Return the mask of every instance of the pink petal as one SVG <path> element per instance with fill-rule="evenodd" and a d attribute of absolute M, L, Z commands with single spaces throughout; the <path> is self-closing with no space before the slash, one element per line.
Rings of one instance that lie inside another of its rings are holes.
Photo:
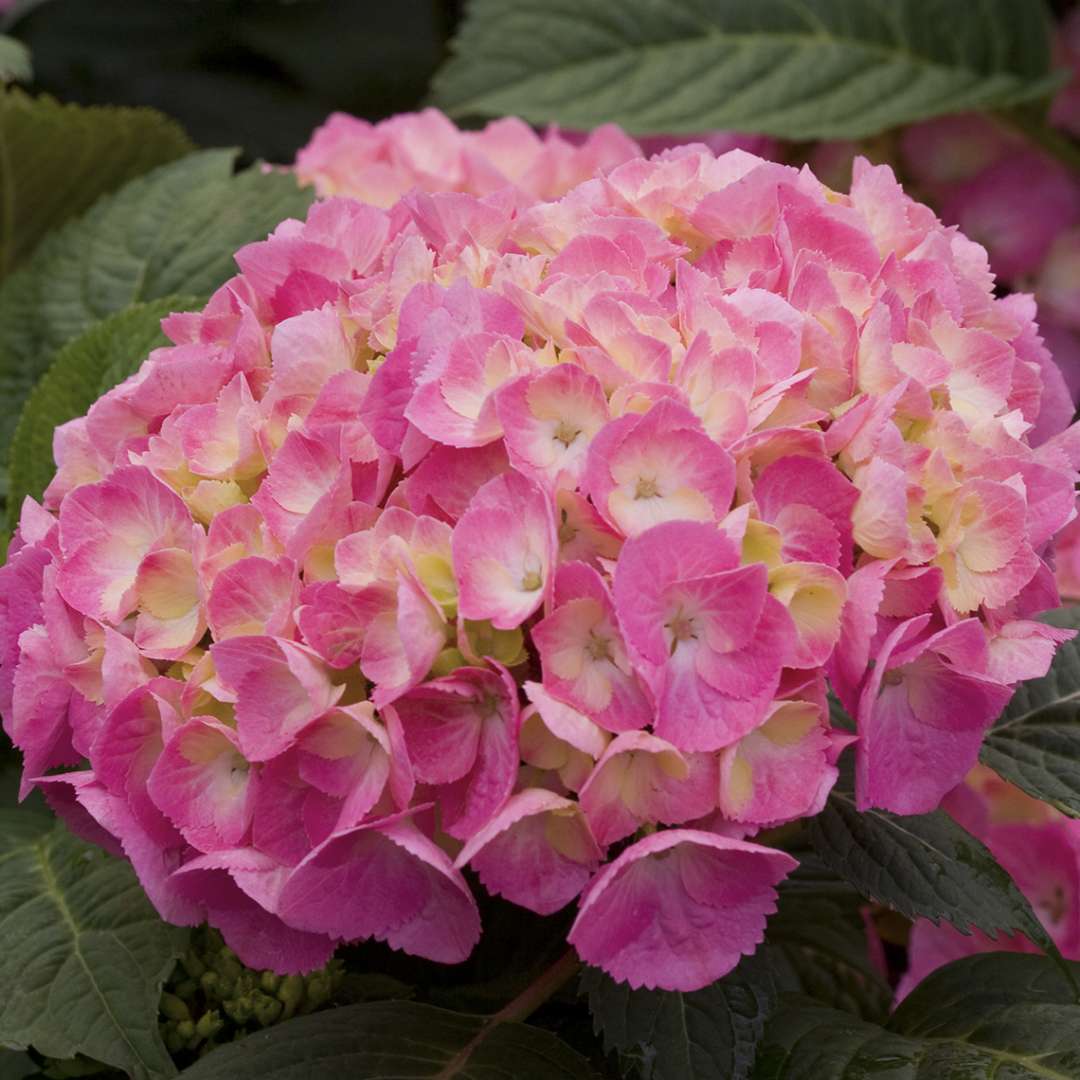
<path fill-rule="evenodd" d="M 727 973 L 762 941 L 767 916 L 776 909 L 776 885 L 798 864 L 784 852 L 700 831 L 676 829 L 653 834 L 636 843 L 600 872 L 589 887 L 568 938 L 584 961 L 601 967 L 617 981 L 629 983 L 631 987 L 691 991 L 705 987 Z"/>
<path fill-rule="evenodd" d="M 532 788 L 518 793 L 510 798 L 496 817 L 475 834 L 458 855 L 455 866 L 471 865 L 488 891 L 545 916 L 559 910 L 579 894 L 600 863 L 602 854 L 575 802 L 545 790 Z"/>

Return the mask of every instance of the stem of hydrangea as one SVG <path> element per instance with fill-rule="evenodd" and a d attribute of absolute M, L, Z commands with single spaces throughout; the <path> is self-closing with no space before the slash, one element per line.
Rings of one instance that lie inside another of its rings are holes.
<path fill-rule="evenodd" d="M 575 951 L 571 948 L 561 958 L 543 972 L 518 995 L 491 1018 L 491 1023 L 504 1022 L 520 1022 L 525 1020 L 567 983 L 580 969 L 581 963 Z"/>

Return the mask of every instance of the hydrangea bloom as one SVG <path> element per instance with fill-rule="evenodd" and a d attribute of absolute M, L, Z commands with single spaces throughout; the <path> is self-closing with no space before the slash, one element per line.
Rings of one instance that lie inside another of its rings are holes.
<path fill-rule="evenodd" d="M 945 800 L 945 807 L 967 830 L 982 839 L 1031 902 L 1034 911 L 1066 959 L 1080 959 L 1080 824 L 1005 782 L 981 765 Z M 912 928 L 909 943 L 909 966 L 897 988 L 897 998 L 902 998 L 933 970 L 960 957 L 991 951 L 1039 952 L 1023 934 L 988 936 L 977 929 L 965 935 L 944 921 L 939 925 L 920 919 Z"/>
<path fill-rule="evenodd" d="M 466 137 L 429 112 L 372 128 L 334 121 L 301 161 L 301 172 L 354 170 L 326 183 L 368 198 L 331 197 L 236 254 L 240 272 L 202 310 L 163 321 L 172 343 L 55 436 L 57 473 L 41 505 L 27 501 L 0 588 L 0 711 L 25 760 L 25 788 L 39 784 L 79 831 L 127 854 L 157 908 L 178 923 L 208 919 L 248 964 L 291 972 L 321 965 L 339 941 L 370 937 L 439 962 L 462 961 L 481 933 L 466 868 L 490 891 L 543 915 L 579 900 L 570 940 L 582 957 L 632 985 L 692 990 L 720 976 L 757 945 L 793 858 L 753 839 L 760 831 L 820 810 L 850 736 L 829 727 L 828 685 L 857 719 L 858 803 L 907 813 L 932 809 L 973 765 L 981 737 L 1019 680 L 1044 673 L 1061 634 L 1031 617 L 1058 602 L 1049 562 L 1054 535 L 1073 518 L 1079 435 L 1056 416 L 1037 447 L 1028 434 L 1046 419 L 1043 372 L 1052 369 L 1027 297 L 995 298 L 984 251 L 904 195 L 889 170 L 857 161 L 850 195 L 746 152 L 682 146 L 645 160 L 609 131 L 572 152 L 509 121 Z M 319 165 L 326 142 L 351 131 L 368 148 Z"/>

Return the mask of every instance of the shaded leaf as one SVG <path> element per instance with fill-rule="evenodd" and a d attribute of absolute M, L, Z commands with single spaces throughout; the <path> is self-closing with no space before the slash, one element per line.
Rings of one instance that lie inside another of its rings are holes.
<path fill-rule="evenodd" d="M 947 0 L 890 0 L 889 4 L 838 0 L 664 0 L 473 0 L 453 46 L 453 56 L 435 78 L 435 101 L 459 116 L 516 113 L 533 122 L 553 122 L 578 130 L 613 121 L 637 133 L 699 132 L 720 129 L 760 132 L 795 139 L 860 137 L 927 116 L 1007 105 L 1045 95 L 1059 81 L 1050 75 L 1049 19 L 1042 3 L 988 0 L 973 5 Z"/>
<path fill-rule="evenodd" d="M 94 323 L 135 303 L 178 294 L 209 294 L 234 272 L 233 254 L 241 245 L 264 237 L 286 217 L 305 215 L 312 194 L 299 190 L 292 175 L 265 173 L 258 166 L 233 175 L 234 150 L 198 152 L 159 168 L 99 201 L 86 215 L 50 235 L 24 267 L 0 284 L 0 391 L 7 406 L 0 414 L 0 453 L 6 453 L 20 405 L 51 362 L 55 351 Z"/>
<path fill-rule="evenodd" d="M 154 110 L 142 108 L 84 107 L 60 104 L 47 96 L 34 98 L 14 88 L 0 93 L 0 241 L 0 278 L 25 259 L 46 233 L 87 209 L 100 195 L 115 190 L 129 180 L 190 151 L 193 147 L 179 125 Z"/>
<path fill-rule="evenodd" d="M 975 926 L 993 937 L 1000 931 L 1023 933 L 1042 948 L 1053 949 L 1052 943 L 1021 892 L 983 844 L 941 810 L 926 815 L 899 816 L 877 809 L 859 813 L 848 795 L 834 789 L 824 810 L 806 823 L 808 835 L 816 851 L 828 867 L 851 883 L 862 895 L 887 905 L 910 919 L 926 917 L 938 924 L 942 918 L 964 932 Z"/>
<path fill-rule="evenodd" d="M 99 396 L 136 371 L 151 349 L 168 343 L 160 329 L 161 319 L 173 311 L 189 310 L 199 304 L 198 298 L 177 296 L 133 306 L 96 324 L 59 351 L 51 367 L 34 388 L 24 406 L 12 441 L 9 486 L 9 511 L 11 527 L 15 526 L 24 496 L 39 498 L 55 472 L 52 451 L 53 430 L 59 425 L 86 413 Z"/>
<path fill-rule="evenodd" d="M 634 990 L 624 983 L 617 983 L 599 968 L 586 968 L 580 987 L 587 994 L 596 1032 L 603 1035 L 606 1051 L 616 1051 L 637 1064 L 639 1073 L 649 1080 L 709 1080 L 720 1075 L 730 1080 L 747 1080 L 752 1072 L 756 1048 L 779 990 L 767 948 L 743 959 L 733 972 L 709 986 L 691 993 L 657 990 Z"/>
<path fill-rule="evenodd" d="M 49 817 L 21 811 L 0 811 L 0 937 L 5 943 L 0 955 L 0 1041 L 18 1049 L 31 1046 L 46 1056 L 69 1059 L 77 1053 L 117 1066 L 138 1080 L 174 1076 L 176 1071 L 158 1033 L 158 1003 L 163 982 L 185 946 L 187 931 L 164 924 L 151 907 L 129 865 L 71 836 Z"/>
<path fill-rule="evenodd" d="M 822 1003 L 874 1020 L 886 1016 L 893 993 L 871 961 L 868 936 L 862 912 L 866 902 L 851 886 L 824 867 L 814 855 L 801 855 L 800 867 L 780 886 L 778 910 L 767 923 L 765 948 L 769 951 L 777 983 L 785 991 L 801 993 Z"/>
<path fill-rule="evenodd" d="M 550 1032 L 518 1023 L 496 1022 L 491 1018 L 464 1014 L 410 1002 L 392 1001 L 348 1006 L 289 1021 L 216 1050 L 181 1074 L 184 1080 L 305 1080 L 315 1077 L 347 1076 L 359 1080 L 528 1080 L 595 1080 L 596 1075 L 586 1060 Z"/>
<path fill-rule="evenodd" d="M 1073 1080 L 1080 1075 L 1080 1012 L 1070 984 L 1060 969 L 1045 957 L 1007 953 L 991 953 L 962 959 L 938 970 L 920 983 L 884 1026 L 867 1023 L 845 1013 L 810 1004 L 796 1003 L 779 1010 L 769 1022 L 754 1080 L 851 1080 L 856 1077 L 912 1080 Z M 1070 968 L 1080 976 L 1080 964 L 1070 963 Z"/>

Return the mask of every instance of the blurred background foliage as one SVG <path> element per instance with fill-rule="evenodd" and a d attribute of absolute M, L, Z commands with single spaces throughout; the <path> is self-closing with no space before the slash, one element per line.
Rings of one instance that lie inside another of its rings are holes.
<path fill-rule="evenodd" d="M 462 0 L 181 0 L 22 0 L 9 13 L 6 29 L 32 49 L 35 78 L 28 88 L 77 104 L 151 105 L 178 120 L 199 146 L 241 145 L 249 157 L 287 163 L 329 113 L 338 109 L 373 120 L 420 106 L 461 14 Z"/>

